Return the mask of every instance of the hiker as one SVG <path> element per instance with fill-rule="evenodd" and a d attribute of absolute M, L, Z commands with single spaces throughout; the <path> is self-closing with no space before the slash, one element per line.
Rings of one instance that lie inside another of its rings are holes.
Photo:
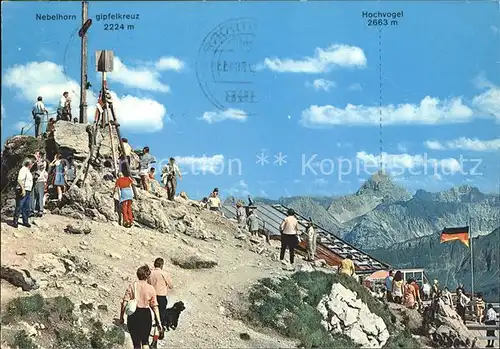
<path fill-rule="evenodd" d="M 246 226 L 246 222 L 247 222 L 245 209 L 241 201 L 238 201 L 236 204 L 236 216 L 238 224 L 240 228 L 244 228 Z"/>
<path fill-rule="evenodd" d="M 155 168 L 153 167 L 151 168 L 150 169 L 148 175 L 148 180 L 150 184 L 150 189 L 152 193 L 156 193 L 156 189 L 155 172 Z"/>
<path fill-rule="evenodd" d="M 465 319 L 467 305 L 469 304 L 470 300 L 464 293 L 463 288 L 458 288 L 457 291 L 457 299 L 456 310 L 458 314 L 462 319 L 464 324 L 466 324 L 466 317 Z"/>
<path fill-rule="evenodd" d="M 419 285 L 415 279 L 414 280 L 413 278 L 411 283 L 415 290 L 415 295 L 416 307 L 418 308 L 420 307 L 422 303 L 420 286 Z"/>
<path fill-rule="evenodd" d="M 64 163 L 62 157 L 60 153 L 56 153 L 54 159 L 50 164 L 50 168 L 55 167 L 55 176 L 53 184 L 56 187 L 58 200 L 60 202 L 62 199 L 62 197 L 66 182 L 65 181 L 65 168 Z"/>
<path fill-rule="evenodd" d="M 477 323 L 482 323 L 483 321 L 484 314 L 485 308 L 485 303 L 483 298 L 482 293 L 478 293 L 478 296 L 476 300 L 476 319 Z"/>
<path fill-rule="evenodd" d="M 35 183 L 33 193 L 33 210 L 36 211 L 36 215 L 39 217 L 43 216 L 44 212 L 45 196 L 45 190 L 48 179 L 48 173 L 46 169 L 47 167 L 45 159 L 39 158 L 36 164 L 37 168 L 36 173 L 34 180 Z"/>
<path fill-rule="evenodd" d="M 413 279 L 409 279 L 405 285 L 403 287 L 403 305 L 410 309 L 414 309 L 416 306 L 416 301 L 417 297 L 416 294 L 416 290 L 413 284 L 414 280 Z"/>
<path fill-rule="evenodd" d="M 453 302 L 451 293 L 448 288 L 449 287 L 444 287 L 441 297 L 445 300 L 445 304 L 452 306 Z"/>
<path fill-rule="evenodd" d="M 313 262 L 315 259 L 316 248 L 317 234 L 314 228 L 311 218 L 309 218 L 309 219 L 306 232 L 308 238 L 307 243 L 307 251 L 308 255 L 307 260 L 311 262 Z"/>
<path fill-rule="evenodd" d="M 124 153 L 125 154 L 121 154 L 122 158 L 121 156 L 122 161 L 127 161 L 128 165 L 128 170 L 130 171 L 131 158 L 132 148 L 128 142 L 128 139 L 126 138 L 122 138 L 121 141 L 123 145 Z M 125 163 L 122 163 L 121 170 L 120 168 L 121 172 L 127 173 L 124 171 Z M 120 151 L 121 153 L 121 147 L 119 147 Z"/>
<path fill-rule="evenodd" d="M 157 258 L 154 262 L 154 269 L 152 269 L 151 274 L 148 279 L 148 283 L 152 285 L 156 292 L 157 303 L 158 303 L 160 319 L 162 327 L 165 327 L 166 323 L 166 314 L 168 302 L 168 298 L 167 297 L 169 290 L 173 289 L 173 284 L 172 279 L 169 273 L 163 270 L 164 264 L 164 260 L 161 258 Z M 162 337 L 161 333 L 159 337 Z"/>
<path fill-rule="evenodd" d="M 219 192 L 218 188 L 215 188 L 208 199 L 207 205 L 209 210 L 212 211 L 220 212 L 221 206 L 222 206 L 221 201 L 219 197 Z"/>
<path fill-rule="evenodd" d="M 31 193 L 33 186 L 33 178 L 32 174 L 30 170 L 32 166 L 32 161 L 29 159 L 24 159 L 22 168 L 19 171 L 17 179 L 16 194 L 16 203 L 13 220 L 13 227 L 17 228 L 20 214 L 22 215 L 22 219 L 24 227 L 31 227 L 28 220 L 29 218 L 29 214 L 31 198 Z"/>
<path fill-rule="evenodd" d="M 70 186 L 75 181 L 76 177 L 76 168 L 73 157 L 71 155 L 67 160 L 67 165 L 65 171 L 65 180 L 67 185 Z"/>
<path fill-rule="evenodd" d="M 344 258 L 339 266 L 338 272 L 341 273 L 345 274 L 349 276 L 355 277 L 355 266 L 352 260 L 353 256 L 349 254 Z"/>
<path fill-rule="evenodd" d="M 384 284 L 385 284 L 386 296 L 387 302 L 393 302 L 392 290 L 393 276 L 393 270 L 389 270 L 389 274 L 388 275 L 385 279 Z"/>
<path fill-rule="evenodd" d="M 395 303 L 400 304 L 402 303 L 403 293 L 404 292 L 403 287 L 404 283 L 403 276 L 402 272 L 398 270 L 395 274 L 394 277 L 392 284 L 392 296 Z"/>
<path fill-rule="evenodd" d="M 294 263 L 294 259 L 295 249 L 298 243 L 299 235 L 299 231 L 298 222 L 295 216 L 295 211 L 290 208 L 287 212 L 287 216 L 282 222 L 279 227 L 281 235 L 281 240 L 280 261 L 284 262 L 285 253 L 288 247 L 289 252 L 290 264 L 293 265 Z"/>
<path fill-rule="evenodd" d="M 247 225 L 250 232 L 251 236 L 258 236 L 259 226 L 259 222 L 257 216 L 254 211 L 255 210 L 250 210 L 249 215 L 247 218 Z"/>
<path fill-rule="evenodd" d="M 70 101 L 69 94 L 68 92 L 64 92 L 62 97 L 60 98 L 57 111 L 57 119 L 56 121 L 62 120 L 67 121 L 71 121 L 68 119 L 68 115 L 70 115 Z"/>
<path fill-rule="evenodd" d="M 493 326 L 497 324 L 496 323 L 497 314 L 493 307 L 492 303 L 488 304 L 488 308 L 485 319 L 485 325 Z M 495 337 L 495 330 L 493 329 L 487 329 L 486 334 L 487 337 Z M 488 343 L 486 347 L 494 347 L 494 339 L 490 340 L 488 338 Z"/>
<path fill-rule="evenodd" d="M 436 279 L 434 279 L 432 289 L 432 298 L 434 298 L 439 297 L 440 291 L 439 292 L 438 280 Z"/>
<path fill-rule="evenodd" d="M 125 176 L 121 171 L 118 178 L 116 182 L 113 191 L 112 196 L 113 198 L 117 189 L 119 190 L 119 203 L 121 208 L 121 212 L 123 217 L 123 227 L 130 228 L 133 224 L 134 218 L 132 210 L 132 201 L 134 198 L 134 191 L 132 187 L 134 184 L 134 180 L 129 176 Z"/>
<path fill-rule="evenodd" d="M 152 321 L 151 310 L 153 310 L 156 323 L 162 333 L 164 330 L 161 324 L 156 293 L 154 287 L 146 282 L 151 273 L 149 266 L 145 265 L 138 268 L 136 273 L 138 280 L 129 286 L 126 291 L 122 301 L 119 321 L 123 325 L 127 302 L 134 300 L 138 303 L 136 309 L 131 315 L 128 315 L 127 326 L 129 332 L 132 340 L 134 349 L 149 348 L 149 339 L 152 326 Z"/>
<path fill-rule="evenodd" d="M 55 122 L 54 118 L 50 118 L 48 122 L 47 129 L 46 128 L 47 138 L 45 142 L 45 148 L 47 156 L 47 161 L 52 161 L 54 158 L 58 150 L 58 147 L 56 143 L 54 138 L 55 128 Z"/>
<path fill-rule="evenodd" d="M 168 164 L 162 169 L 162 182 L 167 190 L 168 199 L 173 201 L 175 196 L 177 184 L 177 176 L 182 181 L 182 174 L 173 157 L 171 157 Z"/>
<path fill-rule="evenodd" d="M 427 282 L 426 281 L 423 285 L 422 289 L 423 289 L 424 300 L 427 300 L 431 298 L 431 294 L 432 290 L 431 285 Z"/>
<path fill-rule="evenodd" d="M 34 105 L 32 110 L 32 114 L 35 124 L 35 138 L 38 138 L 40 134 L 40 124 L 41 126 L 43 115 L 47 115 L 48 118 L 48 112 L 43 102 L 43 99 L 40 95 L 37 99 L 37 101 Z"/>
<path fill-rule="evenodd" d="M 143 148 L 143 153 L 141 157 L 140 158 L 140 170 L 139 174 L 141 179 L 142 189 L 146 191 L 149 191 L 149 170 L 151 165 L 155 163 L 156 163 L 156 159 L 151 155 L 149 154 L 150 150 L 148 146 L 147 146 Z"/>

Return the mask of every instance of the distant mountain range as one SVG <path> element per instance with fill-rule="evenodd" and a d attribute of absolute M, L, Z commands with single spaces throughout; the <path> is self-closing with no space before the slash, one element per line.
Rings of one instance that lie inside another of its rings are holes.
<path fill-rule="evenodd" d="M 466 226 L 470 219 L 472 235 L 481 237 L 474 239 L 476 290 L 483 291 L 488 297 L 497 299 L 500 294 L 498 279 L 500 275 L 499 257 L 500 239 L 500 196 L 496 194 L 486 194 L 471 186 L 464 185 L 440 192 L 435 193 L 419 190 L 412 194 L 403 187 L 395 184 L 390 177 L 382 173 L 377 173 L 364 183 L 356 193 L 340 197 L 291 197 L 274 200 L 262 198 L 253 198 L 254 203 L 275 204 L 279 203 L 293 208 L 304 216 L 311 217 L 319 225 L 361 249 L 388 263 L 398 267 L 423 267 L 431 279 L 436 278 L 454 290 L 459 282 L 470 285 L 470 250 L 464 245 L 458 242 L 440 244 L 439 235 L 443 228 Z"/>
<path fill-rule="evenodd" d="M 389 247 L 405 241 L 434 234 L 441 231 L 445 227 L 462 226 L 467 225 L 470 218 L 473 235 L 487 235 L 500 226 L 500 199 L 498 195 L 481 193 L 477 188 L 465 185 L 436 193 L 419 190 L 413 195 L 403 187 L 395 184 L 389 176 L 378 172 L 364 183 L 355 194 L 338 197 L 292 197 L 275 200 L 254 197 L 255 202 L 271 204 L 279 203 L 295 209 L 302 214 L 311 217 L 319 225 L 360 248 L 366 250 Z"/>

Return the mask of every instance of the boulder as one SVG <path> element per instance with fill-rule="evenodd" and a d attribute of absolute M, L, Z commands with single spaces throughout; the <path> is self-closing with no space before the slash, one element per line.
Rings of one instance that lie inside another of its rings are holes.
<path fill-rule="evenodd" d="M 336 283 L 332 287 L 330 294 L 323 297 L 317 307 L 323 318 L 322 324 L 332 335 L 341 334 L 348 336 L 356 343 L 363 347 L 372 348 L 379 348 L 384 346 L 390 336 L 386 325 L 381 318 L 370 311 L 367 305 L 360 300 L 355 293 L 340 284 Z"/>
<path fill-rule="evenodd" d="M 0 278 L 6 280 L 14 286 L 22 288 L 23 291 L 29 291 L 34 290 L 39 288 L 37 282 L 31 275 L 28 270 L 11 267 L 2 264 L 0 274 Z"/>
<path fill-rule="evenodd" d="M 59 259 L 58 257 L 53 254 L 49 253 L 45 253 L 43 254 L 39 254 L 35 255 L 31 264 L 33 269 L 42 272 L 46 273 L 50 276 L 59 277 L 66 273 L 66 268 L 64 262 Z"/>
<path fill-rule="evenodd" d="M 206 269 L 215 267 L 218 263 L 218 262 L 209 258 L 198 255 L 192 256 L 180 256 L 172 257 L 171 260 L 173 264 L 178 266 L 184 269 Z"/>

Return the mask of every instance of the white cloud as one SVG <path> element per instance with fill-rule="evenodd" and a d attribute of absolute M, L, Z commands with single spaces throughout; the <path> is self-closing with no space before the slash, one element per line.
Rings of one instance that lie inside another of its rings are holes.
<path fill-rule="evenodd" d="M 494 116 L 500 122 L 500 88 L 496 87 L 491 87 L 487 90 L 473 99 L 472 104 L 476 109 L 477 107 L 479 113 L 486 114 L 483 116 Z"/>
<path fill-rule="evenodd" d="M 321 106 L 313 105 L 302 112 L 301 119 L 301 124 L 306 127 L 316 127 L 338 125 L 378 125 L 380 121 L 381 112 L 384 125 L 423 124 L 436 124 L 457 123 L 470 121 L 473 116 L 473 112 L 470 108 L 463 104 L 461 98 L 455 98 L 447 100 L 440 100 L 427 95 L 418 105 L 412 104 L 387 105 L 382 107 L 374 106 L 355 105 L 349 104 L 343 109 L 330 105 Z"/>
<path fill-rule="evenodd" d="M 244 111 L 237 109 L 228 109 L 224 111 L 208 112 L 204 113 L 200 120 L 206 121 L 207 123 L 211 124 L 228 120 L 232 120 L 236 121 L 243 122 L 247 120 L 248 116 Z"/>
<path fill-rule="evenodd" d="M 299 60 L 274 58 L 265 58 L 264 63 L 258 68 L 266 68 L 276 72 L 307 73 L 321 73 L 330 71 L 333 67 L 365 67 L 367 63 L 366 57 L 362 49 L 358 47 L 340 44 L 332 45 L 325 49 L 320 48 L 316 48 L 313 57 L 305 57 Z"/>
<path fill-rule="evenodd" d="M 223 169 L 224 165 L 224 156 L 220 154 L 209 157 L 205 156 L 205 155 L 201 157 L 189 156 L 184 157 L 180 156 L 175 157 L 176 161 L 181 168 L 191 174 L 195 174 L 195 175 L 208 173 L 215 174 L 220 174 L 221 168 Z"/>
<path fill-rule="evenodd" d="M 150 68 L 146 66 L 134 68 L 126 66 L 120 59 L 119 57 L 114 57 L 113 70 L 112 72 L 108 73 L 108 79 L 122 84 L 125 86 L 135 88 L 152 91 L 167 93 L 171 91 L 170 87 L 160 81 L 161 74 L 155 69 Z M 100 73 L 98 73 L 99 77 Z"/>
<path fill-rule="evenodd" d="M 352 83 L 354 84 L 349 85 L 348 90 L 351 91 L 362 91 L 362 87 L 361 84 L 357 83 Z"/>
<path fill-rule="evenodd" d="M 444 148 L 444 147 L 439 141 L 429 140 L 427 141 L 425 141 L 424 144 L 428 149 L 437 150 L 443 150 Z"/>
<path fill-rule="evenodd" d="M 174 57 L 161 57 L 156 63 L 155 61 L 155 66 L 156 70 L 161 71 L 165 71 L 169 70 L 180 71 L 185 68 L 185 63 L 182 61 Z"/>
<path fill-rule="evenodd" d="M 111 92 L 114 102 L 115 109 L 119 122 L 128 128 L 128 129 L 140 132 L 154 132 L 162 130 L 164 125 L 164 120 L 169 122 L 170 118 L 164 116 L 166 115 L 166 110 L 164 106 L 153 99 L 141 98 L 129 95 L 118 97 L 115 92 Z M 147 118 L 143 117 L 145 114 Z"/>
<path fill-rule="evenodd" d="M 251 194 L 248 190 L 248 184 L 243 180 L 241 180 L 235 184 L 230 188 L 227 190 L 230 196 L 235 196 L 239 197 L 243 196 L 247 196 Z"/>
<path fill-rule="evenodd" d="M 495 151 L 500 150 L 500 139 L 486 140 L 480 140 L 476 138 L 473 139 L 469 138 L 462 137 L 456 140 L 448 141 L 442 143 L 436 140 L 429 140 L 423 143 L 428 148 L 434 150 L 462 150 L 483 152 L 486 151 Z"/>
<path fill-rule="evenodd" d="M 72 100 L 72 117 L 79 117 L 79 104 L 80 92 L 79 83 L 64 74 L 63 67 L 52 62 L 45 61 L 43 62 L 31 62 L 24 65 L 16 65 L 7 69 L 3 77 L 3 82 L 6 87 L 17 90 L 17 97 L 22 100 L 34 103 L 37 96 L 42 96 L 49 112 L 55 112 L 57 103 L 64 91 L 68 91 Z M 132 128 L 136 130 L 150 132 L 161 130 L 165 119 L 166 110 L 163 105 L 154 100 L 126 95 L 118 97 L 116 93 L 112 92 L 119 122 L 125 128 Z M 98 97 L 91 91 L 87 90 L 88 116 L 89 121 L 93 121 Z"/>
<path fill-rule="evenodd" d="M 382 166 L 393 174 L 396 175 L 401 175 L 407 170 L 415 170 L 419 171 L 411 174 L 430 174 L 431 170 L 435 174 L 440 172 L 450 174 L 456 173 L 462 171 L 463 167 L 461 163 L 457 159 L 453 158 L 437 159 L 428 157 L 427 154 L 420 155 L 400 154 L 394 154 L 382 153 Z M 364 164 L 370 167 L 370 169 L 364 168 L 370 171 L 376 172 L 380 162 L 380 156 L 378 155 L 369 154 L 363 151 L 356 154 L 356 158 Z"/>
<path fill-rule="evenodd" d="M 320 90 L 329 91 L 332 87 L 336 87 L 336 83 L 334 81 L 323 79 L 315 79 L 312 83 L 310 82 L 306 82 L 306 87 L 311 87 L 315 89 L 316 91 Z"/>

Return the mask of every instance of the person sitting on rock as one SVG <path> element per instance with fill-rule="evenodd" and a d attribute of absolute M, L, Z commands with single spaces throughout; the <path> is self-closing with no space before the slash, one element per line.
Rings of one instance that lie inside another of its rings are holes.
<path fill-rule="evenodd" d="M 123 325 L 127 302 L 134 300 L 137 302 L 136 310 L 132 314 L 128 316 L 127 323 L 127 327 L 132 340 L 134 349 L 140 349 L 149 348 L 149 339 L 153 321 L 151 314 L 151 310 L 153 310 L 156 323 L 160 330 L 160 333 L 164 331 L 161 323 L 156 294 L 154 287 L 146 282 L 151 273 L 149 266 L 145 265 L 138 268 L 136 273 L 138 280 L 129 286 L 126 291 L 122 301 L 119 322 Z"/>
<path fill-rule="evenodd" d="M 355 267 L 354 263 L 351 258 L 353 258 L 351 254 L 348 254 L 342 261 L 340 266 L 338 272 L 350 276 L 354 277 L 355 275 Z"/>
<path fill-rule="evenodd" d="M 119 192 L 119 201 L 121 208 L 123 219 L 123 227 L 130 228 L 133 224 L 134 217 L 132 210 L 132 201 L 134 197 L 134 191 L 132 186 L 134 185 L 134 180 L 130 176 L 126 176 L 120 171 L 119 176 L 116 182 L 113 191 L 112 196 L 114 197 L 115 193 L 118 188 Z"/>
<path fill-rule="evenodd" d="M 68 186 L 71 186 L 74 182 L 77 176 L 76 169 L 76 168 L 73 157 L 69 156 L 67 160 L 67 165 L 65 171 L 65 179 Z"/>
<path fill-rule="evenodd" d="M 147 146 L 143 148 L 143 153 L 141 157 L 140 158 L 140 169 L 139 173 L 141 180 L 142 187 L 145 191 L 149 191 L 149 170 L 151 166 L 151 165 L 156 163 L 156 159 L 150 154 L 150 150 L 148 146 Z"/>
<path fill-rule="evenodd" d="M 56 153 L 55 156 L 54 160 L 50 163 L 50 167 L 56 168 L 55 169 L 55 174 L 54 181 L 53 185 L 56 187 L 57 193 L 57 198 L 59 202 L 62 200 L 62 197 L 64 190 L 66 182 L 65 179 L 65 172 L 64 159 L 63 161 L 62 156 L 60 153 Z"/>

